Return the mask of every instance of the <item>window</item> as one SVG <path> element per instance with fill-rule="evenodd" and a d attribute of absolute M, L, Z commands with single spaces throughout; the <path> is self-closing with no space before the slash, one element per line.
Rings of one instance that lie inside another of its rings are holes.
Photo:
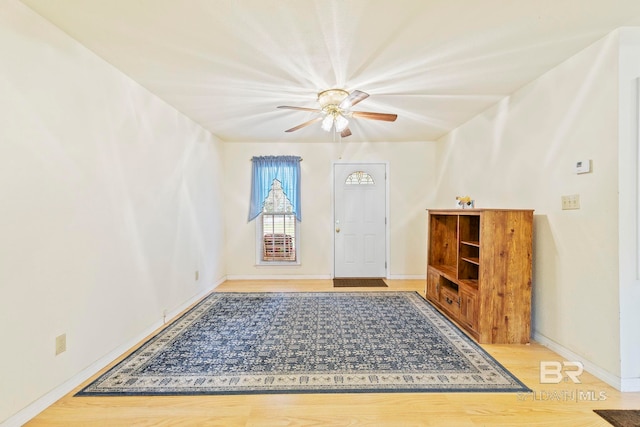
<path fill-rule="evenodd" d="M 287 198 L 283 191 L 281 183 L 276 178 L 273 182 L 267 197 L 264 202 L 263 209 L 261 216 L 261 230 L 259 234 L 259 244 L 261 247 L 261 255 L 258 262 L 297 262 L 297 246 L 296 242 L 297 232 L 297 226 L 296 219 L 291 202 Z"/>
<path fill-rule="evenodd" d="M 298 225 L 301 220 L 300 195 L 300 164 L 301 158 L 296 156 L 265 156 L 252 158 L 253 164 L 249 221 L 259 218 L 256 224 L 256 263 L 261 264 L 299 264 L 299 230 Z"/>
<path fill-rule="evenodd" d="M 371 175 L 366 172 L 362 171 L 357 171 L 352 173 L 346 178 L 345 183 L 347 185 L 371 185 L 375 184 L 375 183 Z"/>

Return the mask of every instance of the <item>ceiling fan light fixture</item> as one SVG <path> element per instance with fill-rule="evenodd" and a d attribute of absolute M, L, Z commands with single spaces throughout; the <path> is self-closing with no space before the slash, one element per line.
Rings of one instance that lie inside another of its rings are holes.
<path fill-rule="evenodd" d="M 331 131 L 333 125 L 334 119 L 332 115 L 331 114 L 327 114 L 322 121 L 322 125 L 321 126 L 323 130 L 328 132 Z"/>
<path fill-rule="evenodd" d="M 335 129 L 337 132 L 341 132 L 346 129 L 349 123 L 349 122 L 342 114 L 336 116 L 334 121 L 335 123 Z"/>
<path fill-rule="evenodd" d="M 318 101 L 325 116 L 322 122 L 322 129 L 329 132 L 334 128 L 336 132 L 341 132 L 346 129 L 349 123 L 342 113 L 347 112 L 340 106 L 349 96 L 349 92 L 342 89 L 330 89 L 318 93 Z"/>

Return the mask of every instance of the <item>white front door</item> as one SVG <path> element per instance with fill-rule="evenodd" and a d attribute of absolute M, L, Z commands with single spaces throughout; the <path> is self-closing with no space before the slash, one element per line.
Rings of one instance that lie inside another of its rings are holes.
<path fill-rule="evenodd" d="M 386 277 L 386 164 L 344 164 L 334 164 L 334 277 Z"/>

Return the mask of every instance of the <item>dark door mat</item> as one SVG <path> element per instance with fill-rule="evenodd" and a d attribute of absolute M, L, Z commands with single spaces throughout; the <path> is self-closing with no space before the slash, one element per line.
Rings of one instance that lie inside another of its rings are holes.
<path fill-rule="evenodd" d="M 380 278 L 334 278 L 333 283 L 334 287 L 388 287 L 384 280 Z"/>
<path fill-rule="evenodd" d="M 595 410 L 593 411 L 599 415 L 612 425 L 616 427 L 636 427 L 640 426 L 640 410 Z"/>

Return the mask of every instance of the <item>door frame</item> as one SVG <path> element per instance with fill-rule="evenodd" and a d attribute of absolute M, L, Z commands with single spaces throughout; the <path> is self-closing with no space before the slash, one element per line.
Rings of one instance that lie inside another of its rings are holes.
<path fill-rule="evenodd" d="M 387 280 L 390 276 L 390 270 L 391 266 L 390 259 L 390 211 L 389 194 L 390 186 L 389 161 L 354 162 L 350 161 L 333 161 L 331 167 L 331 215 L 332 219 L 331 224 L 332 241 L 331 250 L 331 266 L 332 264 L 331 279 L 335 278 L 335 246 L 336 242 L 335 223 L 336 220 L 335 215 L 335 169 L 336 165 L 352 165 L 356 166 L 379 165 L 384 165 L 385 173 L 385 216 L 386 220 L 385 229 L 385 264 L 386 262 L 385 276 Z"/>

